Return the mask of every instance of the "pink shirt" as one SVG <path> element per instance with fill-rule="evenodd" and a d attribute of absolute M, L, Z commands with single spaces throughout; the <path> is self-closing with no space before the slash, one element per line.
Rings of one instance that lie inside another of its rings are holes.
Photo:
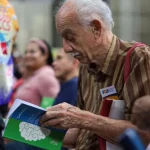
<path fill-rule="evenodd" d="M 54 72 L 52 68 L 48 66 L 44 66 L 35 72 L 33 76 L 24 81 L 23 85 L 20 86 L 16 93 L 16 97 L 14 98 L 18 98 L 39 106 L 40 106 L 42 98 L 45 97 L 55 98 L 57 95 L 60 89 L 59 84 L 55 76 Z"/>

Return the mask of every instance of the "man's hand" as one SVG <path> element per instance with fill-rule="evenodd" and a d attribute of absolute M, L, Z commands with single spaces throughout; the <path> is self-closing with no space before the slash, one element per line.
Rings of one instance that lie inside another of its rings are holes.
<path fill-rule="evenodd" d="M 83 111 L 78 108 L 66 103 L 62 103 L 62 104 L 57 105 L 47 109 L 47 111 L 42 117 L 40 121 L 41 125 L 45 127 L 49 126 L 63 129 L 76 128 L 80 128 L 80 127 L 82 120 L 82 113 Z"/>
<path fill-rule="evenodd" d="M 132 110 L 132 123 L 136 125 L 139 128 L 145 130 L 150 130 L 150 96 L 145 96 L 143 97 L 142 97 L 136 100 L 136 101 Z"/>

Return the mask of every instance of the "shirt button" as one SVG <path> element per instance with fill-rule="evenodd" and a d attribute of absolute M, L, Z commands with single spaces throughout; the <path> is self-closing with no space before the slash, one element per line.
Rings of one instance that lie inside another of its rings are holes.
<path fill-rule="evenodd" d="M 86 144 L 90 143 L 89 142 L 88 138 L 86 141 Z"/>

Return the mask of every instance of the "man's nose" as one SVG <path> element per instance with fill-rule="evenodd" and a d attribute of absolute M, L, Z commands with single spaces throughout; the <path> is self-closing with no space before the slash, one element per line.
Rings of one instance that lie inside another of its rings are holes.
<path fill-rule="evenodd" d="M 72 52 L 72 47 L 69 45 L 68 40 L 67 42 L 64 38 L 63 40 L 63 48 L 66 54 L 67 53 Z"/>

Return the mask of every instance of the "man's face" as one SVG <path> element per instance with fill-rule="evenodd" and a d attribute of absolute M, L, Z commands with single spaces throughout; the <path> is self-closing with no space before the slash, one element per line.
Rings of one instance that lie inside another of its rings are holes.
<path fill-rule="evenodd" d="M 68 58 L 72 56 L 68 56 L 63 50 L 60 50 L 57 55 L 55 61 L 53 62 L 53 66 L 55 71 L 56 77 L 61 80 L 64 80 L 69 73 L 72 72 L 73 66 L 73 62 L 72 58 Z"/>
<path fill-rule="evenodd" d="M 92 54 L 96 48 L 96 42 L 92 30 L 91 26 L 87 26 L 85 27 L 80 23 L 78 18 L 74 12 L 70 13 L 66 15 L 65 13 L 61 11 L 61 13 L 58 13 L 56 17 L 56 24 L 58 32 L 62 37 L 63 39 L 63 46 L 64 50 L 66 53 L 70 53 L 72 54 L 74 58 L 78 59 L 81 63 L 85 63 L 86 64 L 91 62 L 93 58 L 92 59 L 93 55 Z"/>

